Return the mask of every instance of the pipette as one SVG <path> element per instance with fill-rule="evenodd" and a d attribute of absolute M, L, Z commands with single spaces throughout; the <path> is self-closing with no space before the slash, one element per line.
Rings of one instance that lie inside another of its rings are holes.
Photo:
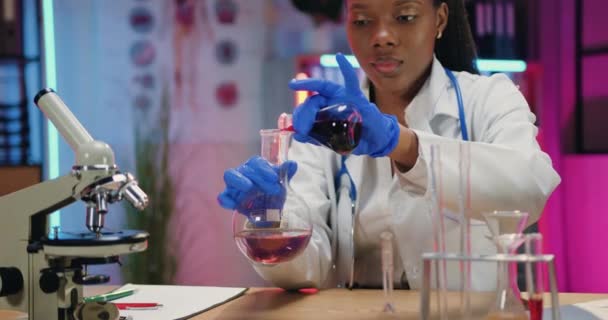
<path fill-rule="evenodd" d="M 380 235 L 381 241 L 381 252 L 383 280 L 383 288 L 385 300 L 385 304 L 382 312 L 394 313 L 395 309 L 393 303 L 393 277 L 394 273 L 393 260 L 393 246 L 392 242 L 393 238 L 393 234 L 389 231 L 385 231 Z"/>

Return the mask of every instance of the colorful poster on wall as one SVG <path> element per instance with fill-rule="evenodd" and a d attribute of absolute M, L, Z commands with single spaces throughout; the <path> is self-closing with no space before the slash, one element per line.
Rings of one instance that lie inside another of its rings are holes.
<path fill-rule="evenodd" d="M 132 35 L 134 40 L 130 54 L 137 80 L 132 92 L 135 111 L 145 122 L 139 123 L 140 133 L 135 143 L 141 145 L 141 139 L 156 139 L 155 157 L 161 164 L 150 162 L 159 172 L 144 175 L 149 179 L 156 173 L 155 184 L 148 184 L 162 200 L 171 205 L 169 213 L 161 211 L 163 203 L 157 202 L 149 210 L 167 220 L 166 226 L 147 225 L 167 242 L 175 259 L 175 269 L 169 270 L 167 264 L 156 264 L 157 268 L 171 273 L 171 282 L 183 284 L 229 285 L 255 284 L 260 282 L 250 266 L 239 254 L 232 239 L 230 213 L 220 208 L 215 199 L 223 186 L 222 174 L 230 165 L 234 166 L 255 152 L 258 140 L 252 137 L 257 132 L 256 119 L 260 106 L 259 67 L 262 57 L 255 48 L 251 48 L 253 38 L 262 36 L 263 24 L 253 25 L 231 24 L 231 30 L 224 30 L 223 24 L 228 20 L 237 21 L 235 17 L 215 23 L 212 15 L 214 0 L 160 0 L 146 2 L 147 7 L 155 14 L 150 20 L 159 21 L 157 30 L 149 35 L 134 29 Z M 136 163 L 141 165 L 148 154 L 136 154 Z M 250 53 L 240 65 L 239 52 Z M 154 55 L 150 55 L 150 48 L 162 48 Z M 255 13 L 255 6 L 251 3 L 240 6 L 248 7 Z M 150 101 L 150 91 L 154 91 L 156 100 Z M 150 149 L 135 148 L 135 152 L 143 152 Z M 142 45 L 152 43 L 150 47 Z"/>

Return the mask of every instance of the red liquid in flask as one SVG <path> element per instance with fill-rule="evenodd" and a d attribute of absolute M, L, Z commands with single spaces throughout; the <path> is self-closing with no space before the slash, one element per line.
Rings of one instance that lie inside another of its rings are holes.
<path fill-rule="evenodd" d="M 291 260 L 299 254 L 307 245 L 311 236 L 311 230 L 297 229 L 284 229 L 282 230 L 247 230 L 237 233 L 235 237 L 237 244 L 248 257 L 254 261 L 266 264 L 275 264 Z"/>
<path fill-rule="evenodd" d="M 543 300 L 542 295 L 534 295 L 528 300 L 528 304 L 530 313 L 530 320 L 542 320 L 543 312 Z"/>
<path fill-rule="evenodd" d="M 356 148 L 359 142 L 361 134 L 361 122 L 352 122 L 348 120 L 321 120 L 315 122 L 309 135 L 320 143 L 341 154 L 347 154 Z"/>
<path fill-rule="evenodd" d="M 362 126 L 362 117 L 355 107 L 349 104 L 336 104 L 324 108 L 318 111 L 315 121 L 311 130 L 309 136 L 321 144 L 339 153 L 344 155 L 348 154 L 357 147 L 361 136 Z"/>

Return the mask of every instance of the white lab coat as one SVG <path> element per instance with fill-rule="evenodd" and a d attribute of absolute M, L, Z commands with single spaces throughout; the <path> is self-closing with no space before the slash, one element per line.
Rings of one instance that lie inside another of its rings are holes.
<path fill-rule="evenodd" d="M 417 133 L 419 141 L 419 159 L 409 172 L 392 174 L 390 159 L 351 155 L 345 162 L 357 189 L 355 241 L 356 253 L 355 281 L 362 286 L 382 286 L 379 235 L 387 229 L 395 234 L 395 283 L 406 280 L 411 288 L 419 288 L 421 284 L 422 253 L 432 251 L 433 228 L 429 215 L 431 205 L 429 192 L 430 160 L 430 146 L 436 144 L 441 145 L 441 164 L 443 172 L 444 202 L 450 211 L 458 213 L 459 146 L 462 141 L 459 124 L 458 107 L 455 91 L 440 62 L 435 58 L 430 77 L 404 113 L 406 124 Z M 462 92 L 471 150 L 471 205 L 473 216 L 471 227 L 472 252 L 478 254 L 495 254 L 495 246 L 489 238 L 490 233 L 480 213 L 495 210 L 520 210 L 530 213 L 529 224 L 537 221 L 548 197 L 560 182 L 560 178 L 553 168 L 549 157 L 541 151 L 536 140 L 535 118 L 523 96 L 509 78 L 500 74 L 489 77 L 474 75 L 464 72 L 455 72 Z M 273 285 L 289 289 L 308 287 L 331 287 L 347 282 L 350 268 L 351 233 L 351 210 L 347 190 L 349 183 L 342 183 L 340 190 L 336 190 L 334 178 L 341 165 L 340 156 L 325 148 L 294 142 L 288 156 L 298 163 L 298 171 L 290 182 L 293 189 L 312 208 L 314 229 L 310 243 L 303 253 L 292 261 L 271 267 L 255 265 L 256 271 Z M 490 290 L 494 287 L 496 279 L 496 266 L 491 264 L 473 264 L 472 282 L 473 288 Z M 459 243 L 459 227 L 456 217 L 446 215 L 446 242 L 448 251 L 457 252 Z M 448 286 L 458 287 L 458 265 L 448 266 Z"/>

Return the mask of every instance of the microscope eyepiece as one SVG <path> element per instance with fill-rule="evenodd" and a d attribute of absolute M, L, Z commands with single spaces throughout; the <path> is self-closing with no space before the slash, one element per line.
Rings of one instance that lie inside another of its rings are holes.
<path fill-rule="evenodd" d="M 48 93 L 54 93 L 55 91 L 51 88 L 44 88 L 37 93 L 34 98 L 34 102 L 37 106 L 38 104 L 38 102 L 41 97 Z"/>

